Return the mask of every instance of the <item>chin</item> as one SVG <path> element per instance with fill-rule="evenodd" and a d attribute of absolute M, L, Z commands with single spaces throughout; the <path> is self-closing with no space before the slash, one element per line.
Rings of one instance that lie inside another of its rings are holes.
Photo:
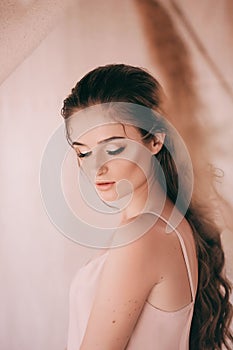
<path fill-rule="evenodd" d="M 98 193 L 97 191 L 98 195 L 102 200 L 110 202 L 115 201 L 118 199 L 118 195 L 117 193 L 109 192 L 111 191 L 107 192 L 102 192 L 98 191 Z"/>

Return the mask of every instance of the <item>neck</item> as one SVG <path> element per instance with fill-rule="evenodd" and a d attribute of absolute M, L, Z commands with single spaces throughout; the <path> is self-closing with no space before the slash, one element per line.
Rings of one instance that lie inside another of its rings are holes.
<path fill-rule="evenodd" d="M 129 203 L 122 211 L 121 214 L 121 224 L 127 223 L 128 222 L 132 219 L 137 216 L 142 212 L 143 212 L 147 201 L 148 195 L 148 187 L 147 183 L 144 183 L 143 185 L 138 188 L 134 191 Z"/>
<path fill-rule="evenodd" d="M 121 225 L 128 223 L 140 214 L 148 212 L 153 212 L 159 214 L 161 214 L 167 202 L 167 198 L 166 195 L 157 181 L 153 181 L 151 184 L 146 182 L 141 186 L 135 190 L 129 203 L 121 212 Z"/>

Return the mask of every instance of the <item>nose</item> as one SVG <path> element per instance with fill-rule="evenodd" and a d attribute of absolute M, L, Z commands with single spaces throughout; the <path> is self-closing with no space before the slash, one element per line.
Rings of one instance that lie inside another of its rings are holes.
<path fill-rule="evenodd" d="M 106 174 L 108 170 L 108 168 L 106 164 L 103 165 L 96 169 L 96 175 L 97 177 L 103 174 Z"/>

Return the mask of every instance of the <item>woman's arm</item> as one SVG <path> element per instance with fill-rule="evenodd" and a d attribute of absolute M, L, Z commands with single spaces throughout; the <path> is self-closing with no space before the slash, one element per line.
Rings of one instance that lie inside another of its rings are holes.
<path fill-rule="evenodd" d="M 111 249 L 105 261 L 94 301 L 88 322 L 87 328 L 81 345 L 80 350 L 121 350 L 125 349 L 147 297 L 156 280 L 156 269 L 154 268 L 152 273 L 151 263 L 155 267 L 155 247 L 152 229 L 134 242 L 123 247 Z"/>

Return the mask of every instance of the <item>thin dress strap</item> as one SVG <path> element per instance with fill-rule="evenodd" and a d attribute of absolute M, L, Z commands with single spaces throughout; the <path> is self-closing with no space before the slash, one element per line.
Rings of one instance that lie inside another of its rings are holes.
<path fill-rule="evenodd" d="M 182 250 L 182 251 L 184 258 L 187 269 L 189 281 L 192 297 L 192 301 L 196 300 L 195 299 L 195 295 L 194 288 L 191 271 L 189 260 L 186 248 L 184 241 L 182 237 L 176 228 L 171 225 L 166 219 L 161 216 L 158 217 L 160 218 L 170 226 L 176 233 L 179 239 Z"/>

